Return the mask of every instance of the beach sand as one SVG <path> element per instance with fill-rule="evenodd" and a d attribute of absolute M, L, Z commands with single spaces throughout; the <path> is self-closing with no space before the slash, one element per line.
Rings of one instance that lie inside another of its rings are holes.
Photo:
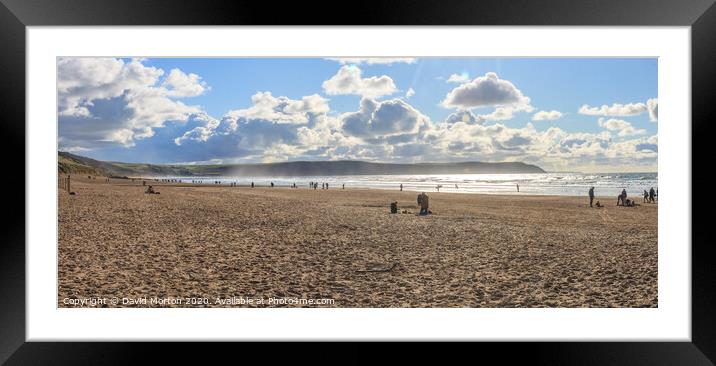
<path fill-rule="evenodd" d="M 657 307 L 657 204 L 645 204 L 632 208 L 615 206 L 617 197 L 598 197 L 605 208 L 589 208 L 587 197 L 458 194 L 429 192 L 431 216 L 417 216 L 416 192 L 358 189 L 254 188 L 152 184 L 160 194 L 145 194 L 141 181 L 91 179 L 73 176 L 72 188 L 76 196 L 59 191 L 59 274 L 58 307 L 71 307 L 65 299 L 117 298 L 120 303 L 96 305 L 114 307 L 232 307 L 236 306 L 341 307 Z M 392 200 L 409 213 L 389 214 Z M 309 304 L 294 299 L 332 299 Z M 169 298 L 175 299 L 161 304 L 155 300 Z M 138 305 L 123 299 L 140 300 Z"/>

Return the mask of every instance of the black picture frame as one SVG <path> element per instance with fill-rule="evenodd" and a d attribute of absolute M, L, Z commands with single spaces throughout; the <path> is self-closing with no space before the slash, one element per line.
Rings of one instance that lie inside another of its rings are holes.
<path fill-rule="evenodd" d="M 692 130 L 692 191 L 709 186 L 710 148 L 716 91 L 713 85 L 716 75 L 716 7 L 713 0 L 567 0 L 535 1 L 525 0 L 363 1 L 347 10 L 348 4 L 323 0 L 302 2 L 166 0 L 158 1 L 124 0 L 0 0 L 0 105 L 3 142 L 1 146 L 10 180 L 25 169 L 25 98 L 26 26 L 137 25 L 420 25 L 453 26 L 457 25 L 616 26 L 691 26 L 692 88 L 692 121 L 668 121 Z M 694 364 L 713 365 L 716 358 L 716 321 L 712 310 L 716 308 L 716 278 L 710 270 L 714 252 L 711 245 L 713 235 L 705 226 L 708 214 L 699 215 L 695 207 L 692 211 L 692 342 L 620 342 L 494 343 L 470 345 L 470 353 L 479 354 L 479 360 L 489 360 L 491 355 L 499 355 L 505 361 L 527 357 L 529 361 L 543 364 L 680 365 Z M 23 184 L 21 199 L 19 182 L 13 180 L 5 191 L 4 239 L 0 245 L 0 364 L 123 364 L 141 359 L 136 350 L 166 351 L 165 344 L 111 343 L 50 343 L 25 341 L 25 270 L 25 201 L 28 193 Z M 348 359 L 359 356 L 352 348 Z M 446 361 L 452 357 L 441 354 L 441 360 Z M 678 196 L 682 192 L 661 192 Z M 668 243 L 675 245 L 686 245 L 690 243 Z M 390 357 L 404 358 L 399 354 Z"/>

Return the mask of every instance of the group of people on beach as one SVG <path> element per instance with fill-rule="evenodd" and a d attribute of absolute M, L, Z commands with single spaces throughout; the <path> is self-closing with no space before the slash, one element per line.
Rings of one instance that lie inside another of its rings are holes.
<path fill-rule="evenodd" d="M 420 216 L 424 216 L 430 214 L 429 207 L 429 199 L 426 193 L 423 192 L 417 196 L 417 203 L 420 209 L 419 214 Z M 398 203 L 399 202 L 395 201 L 390 203 L 390 211 L 392 215 L 398 213 Z M 407 211 L 403 211 L 403 213 L 407 213 Z"/>
<path fill-rule="evenodd" d="M 632 207 L 636 206 L 635 200 L 627 198 L 627 194 L 626 189 L 623 189 L 617 197 L 617 206 Z M 658 191 L 651 187 L 649 191 L 645 190 L 643 195 L 644 203 L 655 203 L 658 196 Z M 589 203 L 590 207 L 594 207 L 593 203 L 595 196 L 594 191 L 595 187 L 591 187 L 588 192 L 589 198 Z M 603 207 L 598 200 L 596 203 L 596 207 Z"/>
<path fill-rule="evenodd" d="M 318 187 L 318 182 L 309 182 L 309 188 L 313 188 L 315 191 Z M 325 182 L 326 183 L 321 183 L 321 188 L 326 190 L 329 189 L 329 183 Z M 343 184 L 343 189 L 345 189 L 345 184 Z"/>
<path fill-rule="evenodd" d="M 645 190 L 644 189 L 643 198 L 643 202 L 645 203 L 649 202 L 650 203 L 655 203 L 658 195 L 658 190 L 655 190 L 652 186 L 649 191 Z"/>

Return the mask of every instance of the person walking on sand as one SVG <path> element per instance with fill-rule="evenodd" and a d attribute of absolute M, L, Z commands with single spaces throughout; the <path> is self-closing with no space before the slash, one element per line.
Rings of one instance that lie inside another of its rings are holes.
<path fill-rule="evenodd" d="M 429 211 L 429 201 L 428 197 L 424 191 L 420 196 L 420 206 L 421 210 L 420 211 L 420 215 L 428 215 Z"/>
<path fill-rule="evenodd" d="M 653 187 L 651 187 L 649 191 L 649 202 L 654 203 L 655 203 L 655 197 L 656 193 Z"/>
<path fill-rule="evenodd" d="M 648 202 L 649 198 L 649 194 L 646 189 L 645 191 L 644 189 L 643 194 L 643 203 L 644 203 Z"/>
<path fill-rule="evenodd" d="M 401 182 L 400 186 L 400 190 L 402 193 L 403 189 L 403 185 Z"/>
<path fill-rule="evenodd" d="M 342 189 L 345 189 L 345 184 L 342 184 Z"/>
<path fill-rule="evenodd" d="M 594 187 L 591 187 L 589 190 L 588 194 L 589 194 L 590 207 L 593 207 L 594 193 Z"/>

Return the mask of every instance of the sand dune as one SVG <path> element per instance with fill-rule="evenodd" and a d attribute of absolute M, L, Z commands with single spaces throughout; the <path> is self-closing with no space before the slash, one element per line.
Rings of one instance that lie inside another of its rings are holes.
<path fill-rule="evenodd" d="M 73 180 L 74 196 L 59 192 L 59 278 L 58 307 L 68 307 L 64 300 L 98 297 L 119 298 L 208 298 L 209 304 L 142 304 L 138 306 L 304 306 L 357 307 L 657 307 L 657 204 L 646 204 L 633 208 L 616 207 L 616 198 L 598 198 L 607 207 L 590 209 L 584 197 L 473 195 L 429 192 L 432 215 L 417 217 L 416 192 L 340 189 L 203 187 L 155 185 L 160 195 L 146 195 L 140 181 L 115 180 L 110 183 L 83 178 Z M 333 299 L 333 304 L 237 304 L 215 303 L 217 298 L 276 298 Z M 395 200 L 406 213 L 390 215 L 389 204 Z M 123 303 L 102 306 L 137 306 Z"/>

